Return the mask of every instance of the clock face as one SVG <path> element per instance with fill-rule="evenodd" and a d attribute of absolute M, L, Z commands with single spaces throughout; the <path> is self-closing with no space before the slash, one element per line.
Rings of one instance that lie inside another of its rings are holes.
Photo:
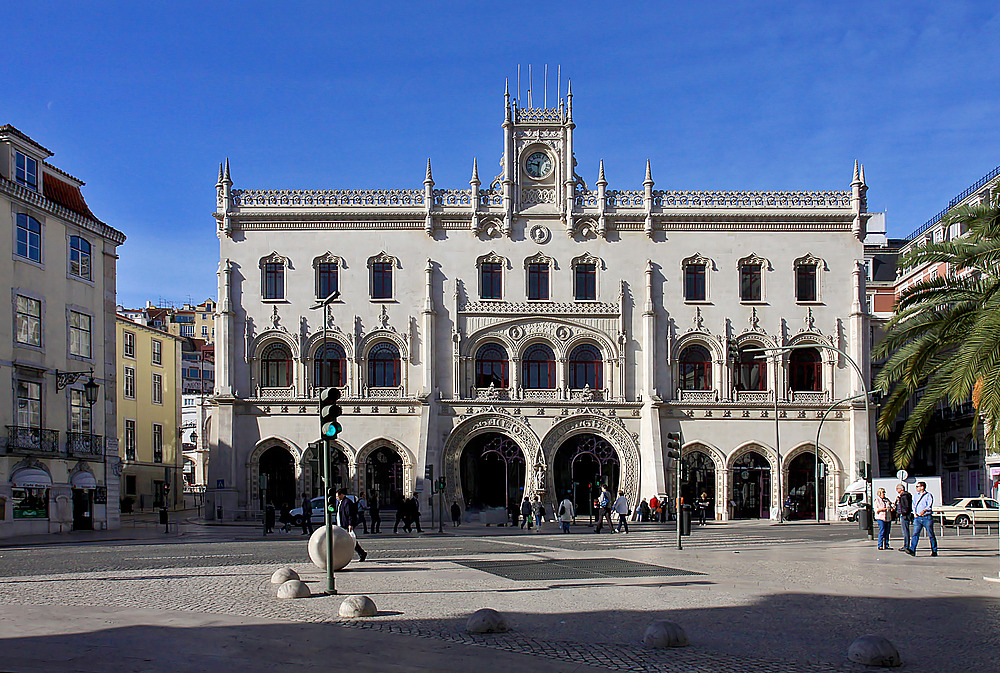
<path fill-rule="evenodd" d="M 552 160 L 546 152 L 538 151 L 531 154 L 527 159 L 525 165 L 525 169 L 528 175 L 537 179 L 547 176 L 551 172 L 552 166 Z"/>

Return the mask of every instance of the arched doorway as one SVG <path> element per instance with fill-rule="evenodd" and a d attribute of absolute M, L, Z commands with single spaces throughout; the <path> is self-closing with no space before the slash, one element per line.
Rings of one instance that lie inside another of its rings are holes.
<path fill-rule="evenodd" d="M 466 498 L 466 507 L 474 509 L 505 507 L 520 502 L 524 495 L 526 472 L 526 462 L 520 446 L 505 434 L 492 432 L 479 435 L 468 442 L 461 454 L 460 464 L 462 488 Z"/>
<path fill-rule="evenodd" d="M 733 495 L 733 519 L 770 518 L 771 473 L 770 466 L 765 457 L 754 451 L 750 451 L 741 456 L 733 465 L 732 471 Z"/>
<path fill-rule="evenodd" d="M 816 463 L 815 452 L 803 452 L 794 458 L 788 465 L 788 495 L 790 499 L 790 505 L 786 514 L 788 519 L 814 519 L 816 515 L 816 494 L 815 481 Z M 820 478 L 820 494 L 826 493 L 826 478 L 824 470 Z M 824 507 L 820 508 L 820 517 L 825 518 Z"/>
<path fill-rule="evenodd" d="M 348 458 L 342 448 L 335 444 L 331 448 L 330 463 L 330 476 L 332 486 L 335 490 L 350 484 L 350 475 Z M 322 460 L 323 450 L 321 445 L 311 444 L 307 461 L 309 466 L 310 482 L 307 487 L 310 497 L 317 497 L 323 494 L 323 477 Z"/>
<path fill-rule="evenodd" d="M 616 496 L 620 482 L 621 469 L 619 457 L 613 446 L 606 440 L 599 436 L 591 434 L 578 434 L 567 439 L 556 452 L 554 476 L 558 499 L 562 499 L 568 493 L 572 493 L 571 497 L 577 515 L 593 515 L 593 502 L 599 495 L 602 486 L 606 486 Z"/>
<path fill-rule="evenodd" d="M 716 482 L 715 461 L 704 452 L 699 450 L 693 450 L 683 455 L 684 476 L 681 487 L 681 494 L 685 504 L 694 504 L 702 493 L 707 493 L 709 499 L 713 506 L 712 512 L 717 503 L 715 486 Z"/>
<path fill-rule="evenodd" d="M 383 446 L 376 449 L 369 454 L 365 462 L 365 483 L 367 487 L 369 499 L 377 502 L 383 508 L 395 508 L 404 496 L 403 465 L 402 459 L 398 452 L 389 446 Z"/>
<path fill-rule="evenodd" d="M 264 451 L 259 460 L 259 473 L 261 477 L 261 507 L 270 503 L 279 509 L 283 503 L 291 504 L 296 502 L 296 488 L 294 458 L 286 448 L 278 446 L 274 446 Z"/>

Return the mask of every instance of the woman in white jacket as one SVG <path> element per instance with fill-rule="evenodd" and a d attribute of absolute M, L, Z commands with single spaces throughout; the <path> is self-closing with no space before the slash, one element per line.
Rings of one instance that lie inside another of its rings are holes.
<path fill-rule="evenodd" d="M 557 511 L 558 518 L 560 522 L 563 533 L 570 533 L 570 525 L 573 521 L 575 517 L 575 513 L 574 506 L 568 494 L 566 498 L 562 500 Z"/>
<path fill-rule="evenodd" d="M 617 530 L 617 532 L 621 532 L 624 527 L 624 533 L 628 534 L 628 529 L 627 520 L 630 513 L 630 508 L 629 506 L 623 490 L 620 490 L 618 496 L 613 505 L 614 511 L 618 514 L 619 520 Z"/>

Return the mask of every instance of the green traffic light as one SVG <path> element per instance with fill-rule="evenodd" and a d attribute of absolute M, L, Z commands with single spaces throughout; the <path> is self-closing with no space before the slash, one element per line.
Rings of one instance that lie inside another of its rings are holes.
<path fill-rule="evenodd" d="M 335 438 L 342 431 L 342 427 L 337 423 L 330 423 L 325 425 L 322 429 L 322 433 L 324 437 L 329 438 Z"/>

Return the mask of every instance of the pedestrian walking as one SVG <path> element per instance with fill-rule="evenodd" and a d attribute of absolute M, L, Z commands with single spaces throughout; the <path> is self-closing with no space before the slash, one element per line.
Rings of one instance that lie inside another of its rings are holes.
<path fill-rule="evenodd" d="M 612 501 L 610 493 L 605 485 L 603 487 L 597 503 L 597 524 L 595 529 L 595 533 L 600 533 L 602 529 L 604 520 L 606 517 L 609 527 L 609 533 L 614 533 L 614 525 L 612 519 Z"/>
<path fill-rule="evenodd" d="M 902 531 L 903 545 L 898 551 L 905 551 L 909 548 L 909 544 L 911 531 L 911 525 L 913 521 L 913 500 L 912 495 L 905 488 L 903 484 L 896 484 L 897 497 L 894 509 L 899 519 Z"/>
<path fill-rule="evenodd" d="M 624 490 L 619 490 L 619 494 L 614 502 L 613 507 L 614 511 L 618 514 L 618 524 L 617 531 L 621 532 L 624 527 L 624 533 L 628 535 L 628 525 L 627 520 L 631 512 L 628 502 L 624 494 Z"/>
<path fill-rule="evenodd" d="M 302 513 L 302 534 L 309 535 L 313 532 L 312 517 L 312 503 L 310 498 L 303 492 L 301 505 Z"/>
<path fill-rule="evenodd" d="M 916 484 L 917 495 L 914 504 L 914 524 L 912 537 L 906 553 L 915 556 L 921 532 L 926 529 L 930 541 L 932 558 L 937 556 L 937 543 L 933 528 L 933 495 L 926 491 L 926 484 L 921 481 Z"/>
<path fill-rule="evenodd" d="M 357 540 L 357 536 L 354 529 L 358 526 L 358 506 L 355 501 L 347 497 L 347 488 L 340 488 L 336 493 L 336 498 L 338 502 L 336 513 L 336 524 L 340 527 L 348 531 L 355 539 L 355 552 L 358 554 L 360 561 L 364 562 L 368 555 Z"/>
<path fill-rule="evenodd" d="M 266 535 L 274 532 L 276 513 L 273 503 L 268 502 L 266 505 L 264 515 L 264 534 Z"/>
<path fill-rule="evenodd" d="M 885 489 L 878 488 L 874 502 L 875 520 L 877 521 L 879 530 L 878 545 L 878 550 L 887 550 L 891 548 L 889 542 L 891 522 L 891 513 L 892 503 L 887 499 Z"/>
<path fill-rule="evenodd" d="M 359 495 L 357 501 L 358 522 L 361 527 L 364 534 L 368 535 L 368 528 L 366 514 L 369 508 L 367 503 L 363 496 Z"/>
<path fill-rule="evenodd" d="M 645 498 L 640 503 L 638 510 L 638 516 L 640 522 L 648 522 L 650 515 L 650 506 Z"/>
<path fill-rule="evenodd" d="M 410 513 L 414 524 L 418 533 L 423 533 L 420 523 L 420 507 L 418 493 L 414 492 L 411 501 L 411 508 Z"/>
<path fill-rule="evenodd" d="M 408 532 L 408 511 L 409 505 L 408 500 L 402 497 L 402 494 L 398 493 L 394 498 L 396 507 L 395 516 L 395 520 L 393 532 L 397 534 L 400 523 L 402 522 L 404 526 L 404 532 Z"/>
<path fill-rule="evenodd" d="M 567 492 L 567 497 L 560 502 L 558 513 L 558 518 L 560 522 L 563 533 L 570 533 L 570 525 L 573 521 L 575 516 L 575 509 L 569 494 Z"/>
<path fill-rule="evenodd" d="M 711 506 L 711 502 L 708 496 L 707 492 L 702 492 L 695 504 L 697 505 L 701 525 L 705 525 L 706 523 L 708 512 Z"/>
<path fill-rule="evenodd" d="M 536 533 L 541 533 L 541 527 L 544 517 L 545 512 L 543 503 L 540 500 L 540 496 L 535 495 L 532 505 L 532 512 Z"/>
<path fill-rule="evenodd" d="M 517 502 L 511 501 L 508 505 L 508 513 L 510 521 L 510 525 L 515 528 L 517 528 L 519 524 L 519 508 Z"/>
<path fill-rule="evenodd" d="M 525 497 L 521 504 L 521 510 L 520 512 L 522 520 L 520 527 L 524 529 L 526 525 L 530 530 L 532 527 L 532 508 L 528 497 Z"/>
<path fill-rule="evenodd" d="M 650 498 L 649 502 L 649 506 L 651 511 L 651 518 L 654 522 L 658 520 L 660 503 L 656 495 L 655 495 Z"/>
<path fill-rule="evenodd" d="M 379 504 L 377 495 L 373 493 L 369 499 L 369 512 L 371 520 L 371 534 L 380 534 L 381 518 L 380 506 Z"/>
<path fill-rule="evenodd" d="M 453 501 L 451 508 L 451 515 L 453 526 L 458 527 L 461 522 L 462 511 L 457 501 Z"/>
<path fill-rule="evenodd" d="M 281 505 L 279 512 L 279 522 L 281 526 L 280 530 L 285 533 L 289 533 L 291 531 L 292 523 L 291 509 L 288 503 L 286 502 Z"/>

